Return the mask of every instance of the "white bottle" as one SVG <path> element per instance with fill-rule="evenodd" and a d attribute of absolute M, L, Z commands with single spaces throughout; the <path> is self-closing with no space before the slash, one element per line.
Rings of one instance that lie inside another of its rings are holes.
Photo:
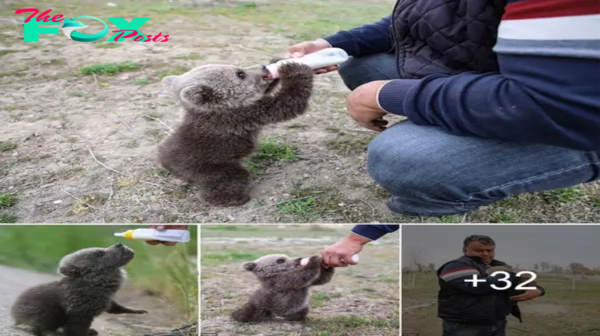
<path fill-rule="evenodd" d="M 279 66 L 287 63 L 294 62 L 306 64 L 313 69 L 317 69 L 333 65 L 338 65 L 346 61 L 349 56 L 345 51 L 339 48 L 328 48 L 297 58 L 289 58 L 266 66 L 271 74 L 271 78 L 276 78 L 279 76 L 278 71 Z"/>
<path fill-rule="evenodd" d="M 168 230 L 160 231 L 153 229 L 136 229 L 134 230 L 129 230 L 125 232 L 121 233 L 115 233 L 114 236 L 123 237 L 130 240 L 141 240 L 145 241 L 154 240 L 169 242 L 186 243 L 190 241 L 190 235 L 188 230 L 178 230 L 172 229 Z"/>
<path fill-rule="evenodd" d="M 301 266 L 306 266 L 308 263 L 310 258 L 305 258 L 301 260 L 300 263 Z M 352 259 L 355 263 L 358 263 L 359 259 L 359 257 L 358 255 L 354 255 L 353 254 Z"/>

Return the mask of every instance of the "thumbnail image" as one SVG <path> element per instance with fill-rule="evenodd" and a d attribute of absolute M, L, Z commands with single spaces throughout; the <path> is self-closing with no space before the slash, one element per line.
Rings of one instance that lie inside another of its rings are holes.
<path fill-rule="evenodd" d="M 380 225 L 305 224 L 301 225 L 201 225 L 201 293 L 200 308 L 201 334 L 215 336 L 254 335 L 299 335 L 314 336 L 337 335 L 366 335 L 397 336 L 399 332 L 399 278 L 400 274 L 399 255 L 399 225 Z"/>
<path fill-rule="evenodd" d="M 196 336 L 198 315 L 197 231 L 197 227 L 177 226 L 156 227 L 124 225 L 115 226 L 109 225 L 90 226 L 84 225 L 12 225 L 0 227 L 0 336 L 62 335 L 69 336 L 99 335 L 106 336 Z"/>
<path fill-rule="evenodd" d="M 404 225 L 402 230 L 402 327 L 404 335 L 442 335 L 447 336 L 470 335 L 587 336 L 600 335 L 600 246 L 597 241 L 600 236 L 600 226 L 586 225 L 505 225 L 501 226 L 479 225 L 458 225 L 430 226 Z"/>

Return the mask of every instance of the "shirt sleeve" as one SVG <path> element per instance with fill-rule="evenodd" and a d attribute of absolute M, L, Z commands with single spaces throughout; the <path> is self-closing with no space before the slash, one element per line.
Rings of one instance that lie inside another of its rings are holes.
<path fill-rule="evenodd" d="M 355 225 L 351 231 L 356 234 L 371 240 L 376 240 L 387 234 L 397 231 L 399 229 L 399 225 Z"/>
<path fill-rule="evenodd" d="M 390 52 L 393 48 L 391 34 L 391 14 L 374 23 L 365 25 L 352 29 L 344 31 L 340 31 L 330 36 L 323 38 L 333 47 L 340 48 L 347 52 L 349 56 L 357 57 L 386 52 Z"/>

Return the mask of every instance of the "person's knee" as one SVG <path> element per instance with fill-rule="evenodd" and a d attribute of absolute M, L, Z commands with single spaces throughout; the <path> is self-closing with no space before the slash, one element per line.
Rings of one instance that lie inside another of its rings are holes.
<path fill-rule="evenodd" d="M 407 139 L 411 135 L 399 136 L 398 131 L 396 134 L 383 132 L 369 144 L 367 159 L 368 172 L 376 183 L 396 196 L 408 198 L 422 198 L 427 194 L 426 198 L 446 198 L 458 195 L 448 195 L 448 190 L 444 191 L 444 165 L 429 152 L 421 146 L 415 144 L 413 139 Z"/>

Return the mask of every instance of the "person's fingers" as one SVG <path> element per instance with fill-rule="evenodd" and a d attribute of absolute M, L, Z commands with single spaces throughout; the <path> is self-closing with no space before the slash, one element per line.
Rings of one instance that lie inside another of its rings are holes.
<path fill-rule="evenodd" d="M 152 245 L 156 245 L 160 244 L 160 242 L 155 240 L 150 240 L 152 241 L 146 241 L 147 244 Z"/>
<path fill-rule="evenodd" d="M 153 228 L 158 231 L 163 231 L 165 230 L 165 226 L 163 225 L 158 225 Z"/>
<path fill-rule="evenodd" d="M 176 242 L 162 242 L 163 245 L 169 246 L 173 246 L 177 244 Z"/>

